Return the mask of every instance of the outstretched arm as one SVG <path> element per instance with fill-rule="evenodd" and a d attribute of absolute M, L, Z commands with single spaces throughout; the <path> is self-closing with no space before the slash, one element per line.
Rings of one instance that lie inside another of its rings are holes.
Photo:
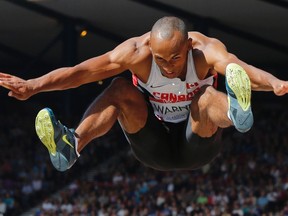
<path fill-rule="evenodd" d="M 227 52 L 226 47 L 219 41 L 215 39 L 211 39 L 212 41 L 207 48 L 209 53 L 208 58 L 212 63 L 212 65 L 216 71 L 224 75 L 225 75 L 226 67 L 229 63 L 236 63 L 244 68 L 249 77 L 251 81 L 252 90 L 257 91 L 273 91 L 276 95 L 280 96 L 288 93 L 288 81 L 281 80 L 276 77 L 270 73 L 258 68 L 248 64 L 239 59 L 233 54 Z"/>
<path fill-rule="evenodd" d="M 8 94 L 10 96 L 20 100 L 25 100 L 34 95 L 41 92 L 70 89 L 71 88 L 75 88 L 81 85 L 114 76 L 128 69 L 131 65 L 136 51 L 135 44 L 137 42 L 137 38 L 133 38 L 124 42 L 115 48 L 115 49 L 100 56 L 89 59 L 73 67 L 65 67 L 54 70 L 42 76 L 33 79 L 25 80 L 9 74 L 0 73 L 0 86 L 1 86 L 10 90 Z"/>
<path fill-rule="evenodd" d="M 1 73 L 0 76 L 0 85 L 10 90 L 8 94 L 10 96 L 20 100 L 25 100 L 34 95 L 41 92 L 59 90 L 63 90 L 77 87 L 83 84 L 91 82 L 117 74 L 121 70 L 121 66 L 110 62 L 109 54 L 105 54 L 102 56 L 96 57 L 88 60 L 73 67 L 67 67 L 59 68 L 39 77 L 27 80 L 22 79 L 18 77 L 9 74 Z"/>

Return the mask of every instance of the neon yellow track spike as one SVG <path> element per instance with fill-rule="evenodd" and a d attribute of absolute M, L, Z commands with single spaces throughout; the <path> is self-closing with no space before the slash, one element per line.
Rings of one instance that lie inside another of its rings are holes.
<path fill-rule="evenodd" d="M 41 141 L 46 147 L 48 150 L 50 154 L 55 155 L 56 153 L 56 145 L 54 141 L 54 131 L 52 123 L 47 110 L 45 109 L 44 109 L 40 111 L 36 117 L 35 122 L 35 126 L 36 132 Z"/>
<path fill-rule="evenodd" d="M 234 93 L 236 97 L 239 104 L 244 111 L 248 110 L 251 104 L 251 85 L 250 80 L 248 76 L 243 68 L 237 64 L 233 63 L 232 63 L 227 66 L 226 73 L 226 75 L 227 83 L 229 87 Z"/>

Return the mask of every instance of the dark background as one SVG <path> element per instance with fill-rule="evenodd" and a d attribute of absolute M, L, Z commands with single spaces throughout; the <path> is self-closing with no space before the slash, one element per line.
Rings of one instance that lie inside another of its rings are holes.
<path fill-rule="evenodd" d="M 131 37 L 140 35 L 148 31 L 156 20 L 167 15 L 175 15 L 185 20 L 190 30 L 196 30 L 221 40 L 226 44 L 228 50 L 246 62 L 262 68 L 283 79 L 287 80 L 288 52 L 288 1 L 280 0 L 240 0 L 234 1 L 220 0 L 216 1 L 208 0 L 155 1 L 149 0 L 144 1 L 130 0 L 82 0 L 0 0 L 0 71 L 13 74 L 27 79 L 44 74 L 57 67 L 74 65 L 86 59 L 103 53 L 111 49 L 124 40 Z M 69 90 L 64 92 L 42 93 L 29 99 L 39 104 L 35 111 L 40 107 L 47 106 L 64 111 L 65 115 L 69 116 L 76 113 L 82 113 L 95 96 L 110 82 L 110 78 L 101 85 L 94 83 L 81 87 L 76 90 Z M 287 96 L 279 98 L 270 93 L 253 93 L 253 101 L 260 100 L 261 102 L 286 104 Z M 28 104 L 7 98 L 5 89 L 0 89 L 1 107 L 7 103 L 15 103 L 17 108 Z M 80 32 L 84 29 L 88 31 L 87 37 L 80 37 Z M 223 78 L 220 82 L 220 89 L 223 89 Z M 128 77 L 131 75 L 127 72 L 123 75 Z"/>

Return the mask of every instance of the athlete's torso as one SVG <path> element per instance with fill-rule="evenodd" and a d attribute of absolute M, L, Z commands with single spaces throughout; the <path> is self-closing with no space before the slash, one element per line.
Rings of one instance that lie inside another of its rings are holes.
<path fill-rule="evenodd" d="M 204 80 L 200 80 L 197 75 L 192 54 L 192 50 L 190 50 L 188 55 L 187 62 L 187 66 L 186 79 L 182 81 L 178 78 L 168 78 L 162 75 L 160 70 L 156 63 L 152 59 L 151 69 L 149 77 L 147 82 L 145 83 L 136 77 L 134 77 L 134 84 L 141 88 L 144 93 L 148 95 L 149 100 L 154 110 L 154 114 L 160 119 L 164 121 L 169 122 L 177 123 L 185 120 L 190 112 L 190 105 L 193 97 L 200 90 L 201 86 L 206 85 L 213 85 L 213 75 Z"/>

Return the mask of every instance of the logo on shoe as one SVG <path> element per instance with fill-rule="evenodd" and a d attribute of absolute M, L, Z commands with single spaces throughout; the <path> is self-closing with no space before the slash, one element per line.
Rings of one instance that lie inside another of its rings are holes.
<path fill-rule="evenodd" d="M 62 140 L 71 147 L 74 148 L 74 147 L 67 139 L 67 135 L 66 134 L 62 136 Z"/>
<path fill-rule="evenodd" d="M 246 120 L 250 117 L 250 113 L 247 114 L 249 115 L 244 116 L 244 115 L 240 117 L 239 118 L 239 124 L 241 125 L 245 125 L 245 122 L 247 125 Z"/>

